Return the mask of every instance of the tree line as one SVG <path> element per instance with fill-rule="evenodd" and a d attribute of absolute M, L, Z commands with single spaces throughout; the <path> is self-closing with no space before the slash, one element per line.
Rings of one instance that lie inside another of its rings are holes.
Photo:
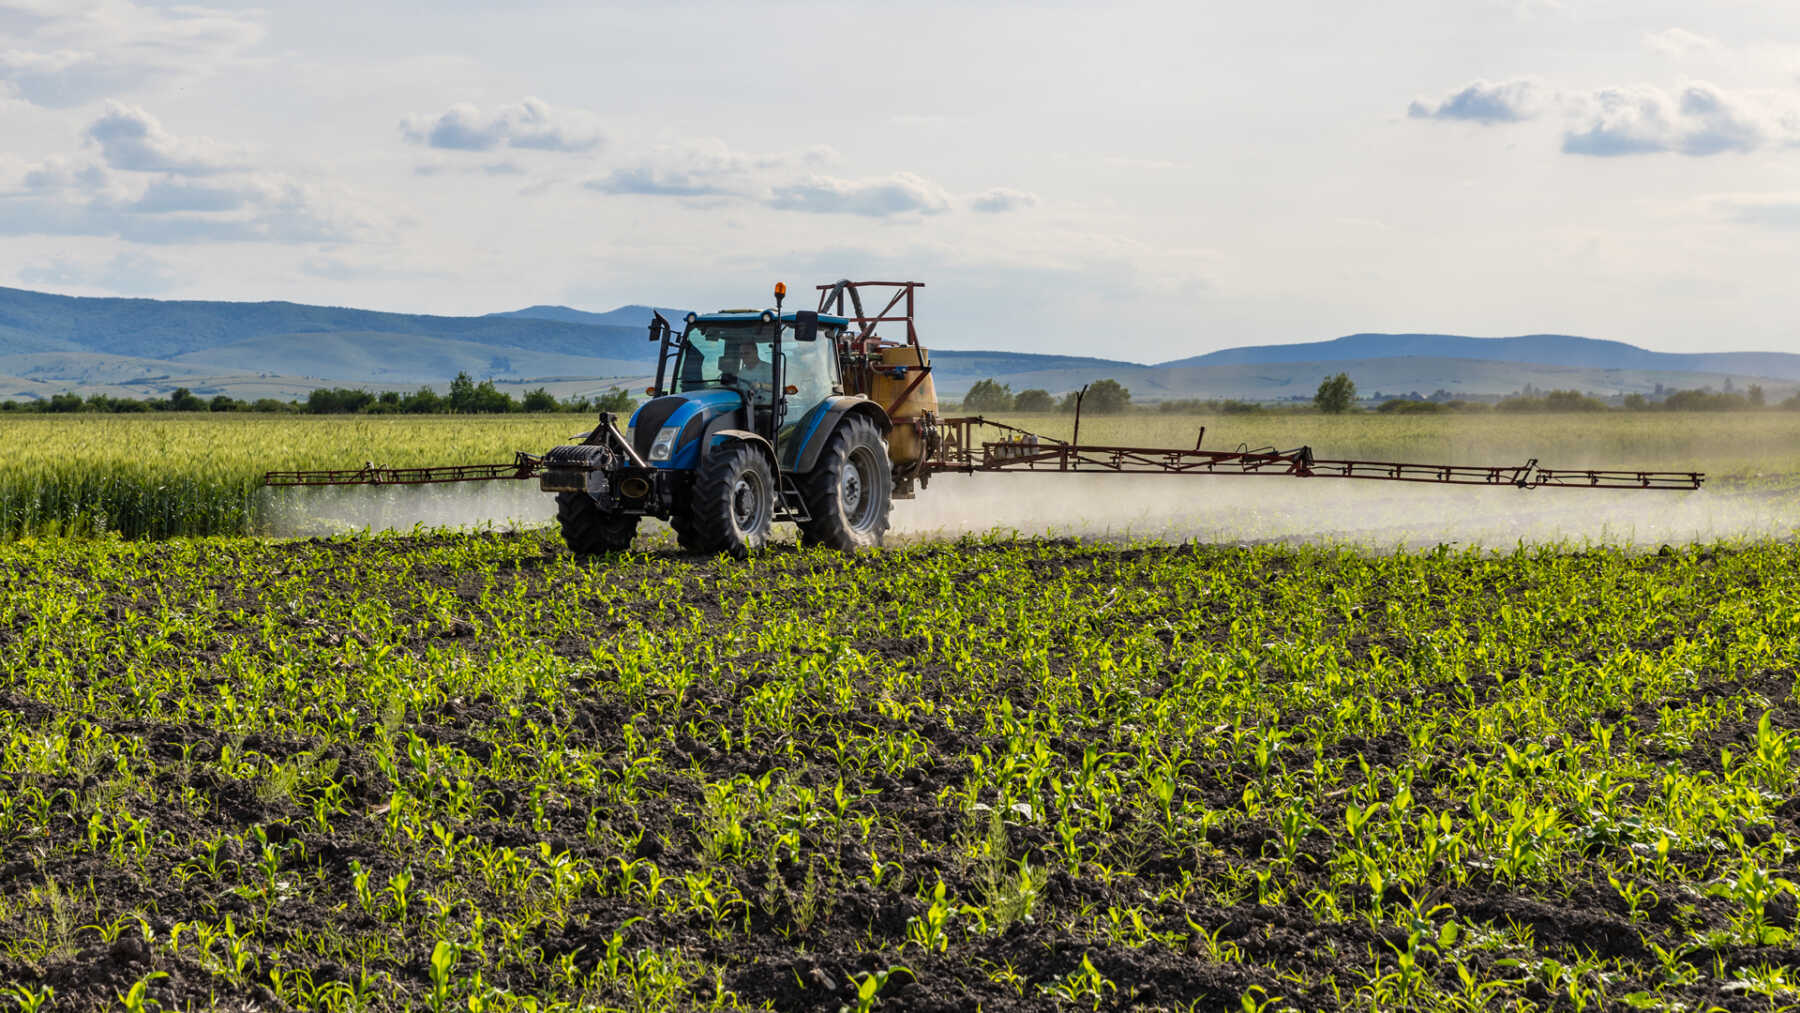
<path fill-rule="evenodd" d="M 1002 384 L 990 377 L 975 383 L 961 401 L 963 411 L 1075 412 L 1078 399 L 1083 413 L 1114 414 L 1129 410 L 1131 391 L 1113 379 L 1102 379 L 1089 384 L 1084 395 L 1069 391 L 1059 399 L 1043 389 L 1026 389 L 1015 394 L 1009 385 Z"/>
<path fill-rule="evenodd" d="M 358 388 L 316 388 L 305 399 L 287 401 L 271 398 L 244 400 L 221 394 L 206 398 L 180 386 L 165 397 L 134 399 L 95 394 L 85 398 L 68 391 L 40 401 L 0 401 L 0 411 L 55 413 L 242 412 L 325 414 L 459 414 L 627 412 L 636 406 L 636 399 L 627 391 L 617 388 L 595 397 L 557 398 L 541 386 L 518 397 L 497 389 L 491 379 L 477 382 L 464 371 L 451 381 L 447 394 L 441 395 L 427 385 L 412 393 L 389 391 L 377 393 Z"/>

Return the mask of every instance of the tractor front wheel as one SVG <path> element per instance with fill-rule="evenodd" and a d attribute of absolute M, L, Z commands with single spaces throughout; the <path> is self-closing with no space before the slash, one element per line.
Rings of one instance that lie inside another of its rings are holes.
<path fill-rule="evenodd" d="M 558 519 L 566 545 L 576 555 L 594 555 L 624 551 L 629 548 L 635 535 L 639 517 L 635 515 L 609 513 L 601 510 L 590 496 L 578 492 L 557 493 Z"/>
<path fill-rule="evenodd" d="M 766 456 L 754 445 L 741 442 L 722 445 L 711 452 L 701 465 L 693 487 L 688 518 L 676 529 L 684 548 L 703 554 L 728 553 L 739 558 L 762 547 L 767 541 L 774 517 L 775 491 L 774 475 Z"/>
<path fill-rule="evenodd" d="M 803 540 L 807 543 L 848 551 L 879 546 L 889 525 L 893 479 L 887 445 L 875 423 L 859 414 L 846 416 L 823 449 L 814 469 L 800 481 L 811 519 L 800 525 Z"/>

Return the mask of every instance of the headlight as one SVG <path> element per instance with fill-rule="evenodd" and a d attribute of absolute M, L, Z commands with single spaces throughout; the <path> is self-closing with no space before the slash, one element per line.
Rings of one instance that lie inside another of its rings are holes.
<path fill-rule="evenodd" d="M 664 426 L 658 432 L 649 452 L 648 459 L 654 462 L 667 461 L 672 455 L 675 448 L 680 426 Z"/>

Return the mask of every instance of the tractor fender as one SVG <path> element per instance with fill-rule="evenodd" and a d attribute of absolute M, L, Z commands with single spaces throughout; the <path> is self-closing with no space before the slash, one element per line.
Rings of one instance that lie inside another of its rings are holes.
<path fill-rule="evenodd" d="M 779 474 L 774 448 L 764 436 L 747 430 L 737 429 L 719 429 L 707 433 L 704 455 L 709 456 L 719 447 L 741 442 L 753 445 L 767 460 L 773 473 Z"/>
<path fill-rule="evenodd" d="M 803 474 L 812 470 L 829 439 L 844 418 L 850 415 L 861 415 L 869 418 L 884 436 L 890 434 L 894 425 L 884 409 L 873 401 L 858 395 L 842 395 L 829 398 L 801 421 L 797 437 L 786 447 L 790 458 L 787 470 Z"/>

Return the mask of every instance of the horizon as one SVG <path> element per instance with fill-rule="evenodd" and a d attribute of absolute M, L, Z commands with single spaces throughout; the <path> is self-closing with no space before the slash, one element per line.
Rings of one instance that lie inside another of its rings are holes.
<path fill-rule="evenodd" d="M 1503 341 L 1530 338 L 1556 338 L 1624 345 L 1642 351 L 1670 355 L 1751 353 L 1756 354 L 1800 354 L 1786 349 L 1714 349 L 1703 352 L 1688 352 L 1650 347 L 1625 340 L 1555 331 L 1540 331 L 1500 335 L 1481 335 L 1429 330 L 1377 331 L 1358 330 L 1310 340 L 1276 340 L 1258 344 L 1228 345 L 1167 359 L 1139 360 L 1075 352 L 1042 352 L 996 346 L 962 347 L 922 342 L 933 351 L 1060 356 L 1091 359 L 1141 366 L 1157 366 L 1216 353 L 1249 349 L 1326 344 L 1354 337 L 1436 337 L 1486 341 Z M 282 304 L 316 308 L 402 315 L 468 319 L 505 316 L 533 309 L 567 310 L 583 314 L 604 315 L 634 308 L 663 310 L 664 306 L 641 302 L 628 302 L 603 310 L 592 310 L 561 303 L 531 303 L 508 310 L 494 310 L 469 314 L 422 313 L 345 304 L 309 303 L 290 299 L 246 300 L 200 298 L 162 298 L 151 296 L 93 296 L 1 285 L 0 289 L 68 299 L 102 299 L 159 303 L 198 303 L 220 305 L 265 305 Z"/>

